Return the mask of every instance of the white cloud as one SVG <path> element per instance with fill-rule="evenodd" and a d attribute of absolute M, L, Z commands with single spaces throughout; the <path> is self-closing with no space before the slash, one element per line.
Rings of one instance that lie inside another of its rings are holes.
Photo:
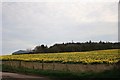
<path fill-rule="evenodd" d="M 2 52 L 2 3 L 0 3 L 0 56 Z"/>
<path fill-rule="evenodd" d="M 4 53 L 12 52 L 13 50 L 30 47 L 34 45 L 45 44 L 49 45 L 56 42 L 66 42 L 71 40 L 80 41 L 85 41 L 89 39 L 96 40 L 100 39 L 103 40 L 110 40 L 112 41 L 117 40 L 117 21 L 118 23 L 117 16 L 118 16 L 117 11 L 117 4 L 113 2 L 100 2 L 102 3 L 86 2 L 83 3 L 79 2 L 40 2 L 36 3 L 26 2 L 3 2 L 2 8 L 3 10 L 3 16 L 2 14 L 3 20 L 3 35 Z"/>
<path fill-rule="evenodd" d="M 82 22 L 80 23 L 89 22 L 102 21 L 105 22 L 103 21 L 111 22 L 112 21 L 116 22 L 117 20 L 117 7 L 116 3 L 35 3 L 35 5 L 31 3 L 13 3 L 13 5 L 8 6 L 9 4 L 4 5 L 10 9 L 8 10 L 3 8 L 3 10 L 6 10 L 4 15 L 6 15 L 10 22 L 11 18 L 13 18 L 16 20 L 13 22 L 19 23 L 30 24 L 28 23 L 39 24 L 40 21 L 45 21 L 45 22 L 49 23 L 49 21 L 55 23 L 59 21 L 59 20 L 64 21 L 64 19 L 73 21 L 74 23 L 75 21 L 79 23 Z M 24 21 L 29 20 L 29 23 Z M 6 14 L 8 14 L 9 13 L 8 17 Z M 41 22 L 43 23 L 45 23 L 43 22 Z M 22 4 L 24 5 L 21 5 Z M 16 8 L 13 8 L 14 7 Z"/>
<path fill-rule="evenodd" d="M 79 1 L 84 2 L 119 2 L 119 0 L 2 0 L 2 2 L 81 2 Z"/>

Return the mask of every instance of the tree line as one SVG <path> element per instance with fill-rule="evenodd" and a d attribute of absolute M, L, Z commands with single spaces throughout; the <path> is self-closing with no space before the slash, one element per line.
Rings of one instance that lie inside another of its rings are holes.
<path fill-rule="evenodd" d="M 43 45 L 37 46 L 32 50 L 32 53 L 52 53 L 67 52 L 80 52 L 87 51 L 100 50 L 115 49 L 120 49 L 120 45 L 119 47 L 120 43 L 120 42 L 114 42 L 116 43 L 108 42 L 101 42 L 103 41 L 96 42 L 92 42 L 90 39 L 90 41 L 82 43 L 78 42 L 74 43 L 75 42 L 67 43 L 55 44 L 49 47 L 48 48 L 46 44 L 46 46 L 42 44 Z"/>

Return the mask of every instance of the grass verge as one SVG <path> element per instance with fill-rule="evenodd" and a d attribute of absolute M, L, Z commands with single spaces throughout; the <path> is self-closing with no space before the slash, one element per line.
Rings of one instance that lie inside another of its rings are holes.
<path fill-rule="evenodd" d="M 2 65 L 2 71 L 5 72 L 12 72 L 26 74 L 38 75 L 39 77 L 39 75 L 42 76 L 47 76 L 53 80 L 53 79 L 56 80 L 62 80 L 60 79 L 65 80 L 80 80 L 87 79 L 92 80 L 93 79 L 97 79 L 97 80 L 102 78 L 103 79 L 120 79 L 120 69 L 119 68 L 117 69 L 108 70 L 100 73 L 90 72 L 84 72 L 76 73 L 64 71 L 66 72 L 63 71 L 59 71 L 47 70 L 41 70 L 33 69 L 35 70 L 31 69 L 25 68 L 22 67 L 18 68 L 5 65 Z"/>

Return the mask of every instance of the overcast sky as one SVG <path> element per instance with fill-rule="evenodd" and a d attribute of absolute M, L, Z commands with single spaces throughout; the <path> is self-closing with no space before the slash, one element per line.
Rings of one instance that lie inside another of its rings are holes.
<path fill-rule="evenodd" d="M 82 42 L 91 40 L 94 41 L 101 41 L 99 40 L 106 41 L 111 41 L 113 42 L 118 41 L 118 0 L 114 0 L 111 2 L 103 0 L 98 0 L 101 2 L 97 2 L 97 0 L 83 1 L 84 0 L 78 1 L 58 1 L 59 2 L 55 1 L 50 2 L 41 0 L 41 2 L 3 2 L 2 5 L 2 44 L 3 42 L 2 49 L 2 54 L 10 54 L 15 51 L 17 50 L 24 49 L 29 49 L 33 48 L 37 45 L 45 44 L 46 45 L 52 45 L 56 43 L 67 42 L 71 42 L 72 40 L 75 42 Z"/>

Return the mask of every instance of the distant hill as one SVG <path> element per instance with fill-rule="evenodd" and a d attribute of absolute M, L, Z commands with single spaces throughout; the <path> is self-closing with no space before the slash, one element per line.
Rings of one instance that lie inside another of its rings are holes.
<path fill-rule="evenodd" d="M 14 54 L 26 54 L 33 53 L 31 51 L 23 50 L 18 50 L 18 51 L 11 53 Z"/>

